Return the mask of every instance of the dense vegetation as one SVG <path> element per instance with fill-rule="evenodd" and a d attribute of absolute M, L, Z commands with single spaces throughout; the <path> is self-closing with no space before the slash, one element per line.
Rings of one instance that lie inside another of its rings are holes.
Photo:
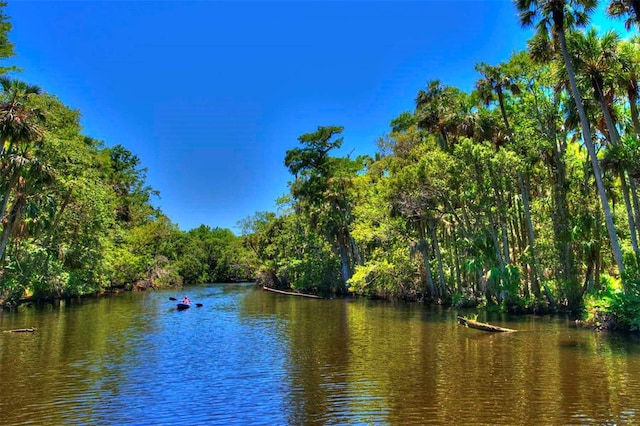
<path fill-rule="evenodd" d="M 629 32 L 624 38 L 613 32 L 601 34 L 586 26 L 596 0 L 518 0 L 514 2 L 522 24 L 536 29 L 526 51 L 518 52 L 502 64 L 477 64 L 478 80 L 472 93 L 431 80 L 415 97 L 415 108 L 394 118 L 374 157 L 335 156 L 343 142 L 341 126 L 323 126 L 299 137 L 300 145 L 287 151 L 283 162 L 292 175 L 289 194 L 281 198 L 279 213 L 260 212 L 242 221 L 243 235 L 237 238 L 231 231 L 203 226 L 184 233 L 151 202 L 157 193 L 145 183 L 145 171 L 137 157 L 122 145 L 108 146 L 81 133 L 79 113 L 63 105 L 57 98 L 19 80 L 2 77 L 0 104 L 0 304 L 10 305 L 27 296 L 46 298 L 92 293 L 115 287 L 149 287 L 241 279 L 258 275 L 263 285 L 324 294 L 353 294 L 465 306 L 485 305 L 516 312 L 559 310 L 589 312 L 595 323 L 608 322 L 640 329 L 640 202 L 637 195 L 640 176 L 640 120 L 638 109 L 640 68 L 639 1 L 612 0 L 606 3 L 611 17 L 624 19 Z M 0 59 L 13 56 L 7 16 L 0 16 Z M 2 75 L 16 71 L 10 66 L 0 68 Z"/>
<path fill-rule="evenodd" d="M 261 260 L 261 280 L 268 285 L 322 293 L 353 293 L 374 297 L 429 301 L 462 307 L 480 304 L 521 312 L 556 310 L 581 311 L 585 308 L 595 316 L 613 314 L 607 318 L 637 329 L 640 325 L 640 290 L 639 257 L 640 203 L 637 198 L 640 175 L 640 121 L 637 108 L 640 71 L 640 39 L 637 35 L 640 7 L 637 1 L 614 0 L 607 3 L 610 16 L 625 18 L 630 34 L 625 38 L 611 31 L 601 35 L 585 26 L 597 2 L 588 0 L 519 0 L 514 3 L 522 24 L 536 29 L 526 51 L 516 53 L 501 65 L 477 64 L 478 81 L 472 94 L 431 80 L 415 97 L 415 109 L 392 119 L 388 135 L 380 140 L 376 158 L 334 156 L 342 142 L 340 126 L 321 127 L 299 138 L 300 145 L 286 152 L 285 163 L 292 176 L 289 195 L 281 200 L 283 214 L 261 213 L 245 221 L 248 242 Z"/>
<path fill-rule="evenodd" d="M 0 306 L 13 306 L 26 297 L 45 299 L 77 296 L 117 288 L 146 288 L 251 278 L 256 258 L 243 245 L 243 238 L 235 236 L 230 230 L 202 226 L 187 232 L 182 231 L 152 203 L 158 194 L 145 183 L 145 172 L 138 157 L 121 145 L 109 146 L 82 133 L 78 112 L 64 105 L 54 96 L 35 86 L 7 76 L 15 67 L 0 67 L 0 249 Z M 14 53 L 8 34 L 11 28 L 8 18 L 0 13 L 0 59 L 10 58 Z"/>

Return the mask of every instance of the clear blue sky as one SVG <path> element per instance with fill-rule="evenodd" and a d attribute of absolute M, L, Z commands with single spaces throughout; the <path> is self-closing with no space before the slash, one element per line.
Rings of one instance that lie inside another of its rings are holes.
<path fill-rule="evenodd" d="M 155 203 L 184 231 L 203 224 L 237 230 L 236 222 L 259 211 L 276 211 L 275 199 L 288 192 L 287 183 L 291 178 L 283 164 L 286 150 L 298 146 L 297 137 L 322 125 L 344 125 L 344 146 L 339 154 L 374 154 L 377 140 L 388 131 L 390 121 L 404 111 L 413 110 L 415 95 L 433 78 L 469 91 L 478 77 L 473 65 L 479 61 L 495 65 L 526 46 L 529 31 L 520 28 L 512 1 L 504 0 L 393 2 L 291 1 L 287 2 L 77 1 L 10 1 L 6 11 L 14 28 L 10 35 L 18 55 L 13 62 L 25 71 L 17 76 L 59 97 L 66 105 L 81 111 L 84 133 L 110 145 L 121 144 L 138 156 L 147 170 L 147 182 L 162 195 Z"/>

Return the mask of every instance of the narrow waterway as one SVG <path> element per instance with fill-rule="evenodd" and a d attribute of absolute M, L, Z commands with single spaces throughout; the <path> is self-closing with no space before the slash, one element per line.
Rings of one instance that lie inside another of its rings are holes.
<path fill-rule="evenodd" d="M 184 295 L 165 292 L 127 293 L 0 315 L 0 330 L 35 327 L 35 333 L 0 333 L 0 424 L 73 424 L 224 425 L 465 424 L 640 424 L 640 344 L 636 339 L 578 329 L 567 319 L 552 317 L 491 318 L 492 323 L 524 331 L 516 333 L 489 333 L 465 328 L 456 324 L 456 311 L 411 304 L 352 300 L 317 300 L 266 293 L 249 284 L 218 284 L 188 289 L 191 300 L 204 305 L 179 312 L 170 298 Z"/>

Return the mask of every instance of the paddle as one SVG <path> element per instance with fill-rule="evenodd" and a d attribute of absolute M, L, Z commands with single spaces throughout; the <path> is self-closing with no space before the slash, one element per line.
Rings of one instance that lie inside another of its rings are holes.
<path fill-rule="evenodd" d="M 197 307 L 201 307 L 204 305 L 201 303 L 195 303 L 195 306 Z M 171 297 L 168 299 L 172 301 L 176 301 L 179 299 L 173 298 L 175 297 Z"/>

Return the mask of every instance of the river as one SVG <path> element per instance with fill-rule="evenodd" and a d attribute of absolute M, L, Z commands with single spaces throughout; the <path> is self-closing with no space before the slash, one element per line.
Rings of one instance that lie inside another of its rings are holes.
<path fill-rule="evenodd" d="M 569 319 L 553 317 L 490 318 L 494 324 L 523 331 L 515 333 L 489 333 L 458 326 L 455 310 L 413 304 L 351 299 L 317 300 L 267 293 L 250 284 L 215 284 L 187 289 L 191 300 L 204 305 L 179 312 L 170 298 L 184 295 L 167 292 L 126 293 L 25 309 L 18 313 L 0 313 L 0 330 L 35 327 L 35 333 L 0 333 L 0 424 L 191 425 L 303 425 L 546 424 L 640 424 L 640 343 L 634 338 L 576 328 Z"/>

